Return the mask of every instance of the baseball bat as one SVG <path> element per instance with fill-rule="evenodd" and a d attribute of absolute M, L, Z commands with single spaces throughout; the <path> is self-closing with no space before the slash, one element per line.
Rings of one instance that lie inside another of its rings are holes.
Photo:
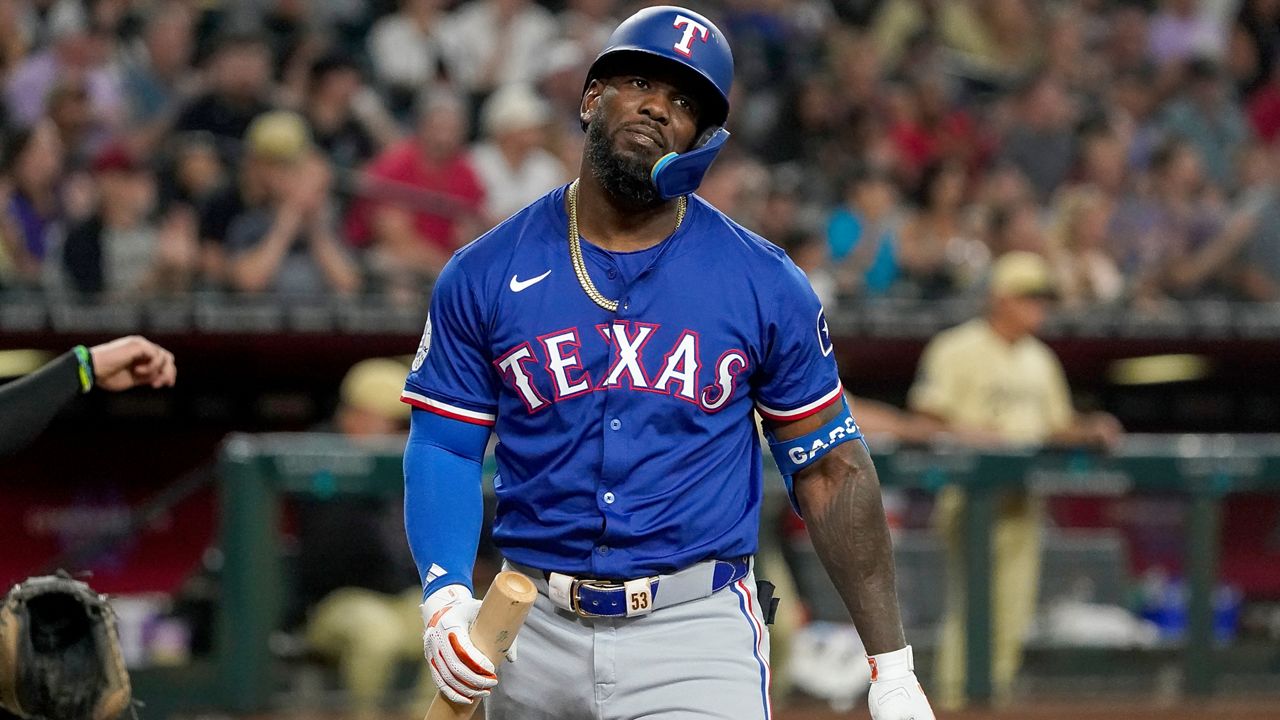
<path fill-rule="evenodd" d="M 530 579 L 521 573 L 510 571 L 502 571 L 496 576 L 484 598 L 470 633 L 471 641 L 496 667 L 504 660 L 504 654 L 514 642 L 517 634 L 532 606 L 537 594 L 536 588 Z M 424 720 L 468 720 L 474 713 L 479 703 L 456 704 L 437 693 L 432 702 Z"/>

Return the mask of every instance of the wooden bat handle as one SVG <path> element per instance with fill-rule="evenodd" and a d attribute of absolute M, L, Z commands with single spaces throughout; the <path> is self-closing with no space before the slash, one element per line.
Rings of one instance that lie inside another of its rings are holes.
<path fill-rule="evenodd" d="M 496 576 L 483 600 L 470 634 L 472 642 L 496 667 L 505 659 L 505 653 L 514 642 L 517 634 L 532 606 L 538 593 L 532 581 L 523 574 L 512 571 L 503 571 Z M 474 713 L 479 703 L 456 704 L 436 693 L 424 720 L 468 720 Z"/>

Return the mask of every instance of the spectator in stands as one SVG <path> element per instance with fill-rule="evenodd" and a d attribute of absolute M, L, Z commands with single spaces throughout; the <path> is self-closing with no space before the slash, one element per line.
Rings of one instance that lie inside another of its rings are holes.
<path fill-rule="evenodd" d="M 260 28 L 262 37 L 270 51 L 270 66 L 275 69 L 275 78 L 283 85 L 289 85 L 289 67 L 292 60 L 303 59 L 304 69 L 312 58 L 299 58 L 299 54 L 306 55 L 312 51 L 317 40 L 316 31 L 324 28 L 320 3 L 311 3 L 304 0 L 266 0 L 250 5 L 250 10 L 259 16 L 255 26 Z"/>
<path fill-rule="evenodd" d="M 1277 56 L 1280 51 L 1280 4 L 1272 0 L 1245 0 L 1241 5 L 1237 19 L 1237 27 L 1249 38 L 1256 65 L 1254 76 L 1243 89 L 1247 93 L 1253 91 L 1272 76 Z"/>
<path fill-rule="evenodd" d="M 166 2 L 148 14 L 140 46 L 123 68 L 123 80 L 128 106 L 129 125 L 133 128 L 135 149 L 148 151 L 158 146 L 180 108 L 194 91 L 199 82 L 191 67 L 195 44 L 193 12 L 185 3 Z"/>
<path fill-rule="evenodd" d="M 1212 297 L 1231 299 L 1251 297 L 1265 286 L 1257 281 L 1275 270 L 1275 249 L 1267 246 L 1274 241 L 1264 224 L 1276 220 L 1274 201 L 1275 185 L 1274 152 L 1260 145 L 1252 145 L 1241 154 L 1238 192 L 1231 207 L 1224 210 L 1209 202 L 1193 207 L 1184 220 L 1188 225 L 1181 243 L 1170 247 L 1159 290 L 1174 299 L 1194 299 Z M 1267 297 L 1265 291 L 1256 297 Z"/>
<path fill-rule="evenodd" d="M 1074 183 L 1081 185 L 1089 185 L 1114 198 L 1118 198 L 1127 190 L 1129 153 L 1123 137 L 1106 125 L 1101 125 L 1081 131 L 1079 142 L 1079 166 Z"/>
<path fill-rule="evenodd" d="M 1224 72 L 1229 79 L 1232 93 L 1242 97 L 1247 95 L 1266 79 L 1253 38 L 1241 24 L 1237 23 L 1230 26 L 1228 38 L 1222 62 Z"/>
<path fill-rule="evenodd" d="M 1044 71 L 1060 80 L 1069 93 L 1076 94 L 1092 94 L 1103 88 L 1108 77 L 1108 69 L 1102 56 L 1091 46 L 1090 32 L 1097 29 L 1090 26 L 1102 21 L 1090 15 L 1090 8 L 1082 7 L 1080 3 L 1072 3 L 1049 8 L 1050 18 L 1045 32 Z"/>
<path fill-rule="evenodd" d="M 1159 126 L 1156 78 L 1153 72 L 1149 68 L 1117 74 L 1106 90 L 1106 123 L 1127 148 L 1124 159 L 1130 169 L 1145 170 L 1149 165 L 1151 156 L 1163 139 L 1163 131 Z"/>
<path fill-rule="evenodd" d="M 1060 363 L 1049 348 L 1034 337 L 1044 320 L 1053 288 L 1050 268 L 1042 256 L 1014 251 L 999 258 L 992 271 L 986 315 L 939 334 L 926 347 L 908 400 L 911 410 L 936 420 L 939 429 L 955 434 L 960 440 L 984 446 L 1057 444 L 1115 446 L 1123 433 L 1117 421 L 1106 413 L 1080 414 L 1073 409 L 1070 394 Z M 1043 510 L 1039 501 L 1022 490 L 1007 492 L 998 499 L 993 538 L 992 613 L 993 630 L 993 689 L 997 703 L 1007 703 L 1020 665 L 1022 644 L 1036 608 Z M 966 495 L 959 487 L 949 486 L 938 495 L 935 520 L 947 543 L 947 608 L 936 667 L 936 703 L 951 710 L 963 706 L 965 681 L 963 530 L 958 526 Z"/>
<path fill-rule="evenodd" d="M 823 307 L 834 307 L 838 299 L 836 279 L 833 274 L 829 247 L 825 238 L 818 232 L 811 232 L 802 226 L 794 229 L 779 237 L 778 243 L 786 252 L 799 269 L 803 271 Z"/>
<path fill-rule="evenodd" d="M 102 131 L 101 127 L 96 127 L 90 106 L 87 88 L 83 81 L 72 78 L 55 82 L 47 99 L 47 118 L 56 130 L 63 148 L 66 167 L 81 169 L 87 167 L 97 149 L 94 144 L 95 130 Z"/>
<path fill-rule="evenodd" d="M 31 128 L 17 130 L 6 137 L 0 150 L 0 175 L 8 179 L 9 188 L 3 209 L 6 221 L 2 238 L 19 283 L 26 284 L 38 282 L 42 265 L 63 211 L 58 185 L 63 169 L 63 149 L 55 128 L 50 121 L 41 121 Z"/>
<path fill-rule="evenodd" d="M 1199 152 L 1206 178 L 1217 187 L 1227 191 L 1231 190 L 1234 181 L 1233 170 L 1240 150 L 1250 139 L 1249 126 L 1241 109 L 1231 98 L 1219 66 L 1211 60 L 1200 58 L 1189 63 L 1186 72 L 1185 92 L 1166 107 L 1160 123 L 1168 136 L 1183 138 L 1192 144 Z"/>
<path fill-rule="evenodd" d="M 492 220 L 501 221 L 561 183 L 568 181 L 568 173 L 559 160 L 544 148 L 546 127 L 550 119 L 550 108 L 526 85 L 510 84 L 494 93 L 486 102 L 481 116 L 485 138 L 472 149 L 471 162 L 485 190 L 486 212 Z"/>
<path fill-rule="evenodd" d="M 504 83 L 536 82 L 544 51 L 552 45 L 558 31 L 555 19 L 548 10 L 531 0 L 476 0 L 459 6 L 443 20 L 438 36 L 452 83 L 471 98 L 473 105 Z"/>
<path fill-rule="evenodd" d="M 901 218 L 897 202 L 897 188 L 888 173 L 874 168 L 861 168 L 845 179 L 842 205 L 837 207 L 828 220 L 826 236 L 839 290 L 843 293 L 879 296 L 887 294 L 897 281 L 899 273 L 899 244 L 898 235 Z"/>
<path fill-rule="evenodd" d="M 831 76 L 823 73 L 815 73 L 799 78 L 789 90 L 789 96 L 783 98 L 778 120 L 760 151 L 762 160 L 772 163 L 795 162 L 803 163 L 820 173 L 841 161 L 843 154 L 838 147 L 848 134 L 847 112 L 843 112 L 840 100 Z"/>
<path fill-rule="evenodd" d="M 824 71 L 833 78 L 832 101 L 841 114 L 855 112 L 876 115 L 887 114 L 886 81 L 893 71 L 881 59 L 881 51 L 871 38 L 863 34 L 842 29 L 832 34 L 827 43 L 827 60 L 822 66 Z M 926 68 L 911 68 L 923 73 Z"/>
<path fill-rule="evenodd" d="M 935 158 L 935 149 L 933 141 L 923 124 L 917 95 L 911 88 L 898 84 L 885 87 L 886 132 L 894 150 L 895 164 L 901 176 L 908 185 L 917 181 L 923 168 Z"/>
<path fill-rule="evenodd" d="M 1188 253 L 1210 241 L 1222 229 L 1222 219 L 1217 209 L 1205 200 L 1202 170 L 1199 154 L 1194 146 L 1176 138 L 1163 143 L 1153 156 L 1149 192 L 1134 191 L 1120 202 L 1110 229 L 1113 251 L 1130 283 L 1134 299 L 1145 309 L 1157 309 L 1174 289 L 1169 283 L 1171 267 Z"/>
<path fill-rule="evenodd" d="M 238 218 L 267 204 L 276 160 L 277 148 L 265 145 L 257 147 L 249 141 L 236 173 L 214 190 L 199 206 L 200 274 L 204 284 L 213 287 L 229 287 L 227 242 L 229 226 Z M 187 136 L 208 138 L 217 153 L 217 144 L 209 133 L 195 133 Z M 214 160 L 222 167 L 227 167 L 219 154 Z"/>
<path fill-rule="evenodd" d="M 1198 251 L 1173 267 L 1171 273 L 1174 282 L 1196 286 L 1208 283 L 1212 289 L 1226 289 L 1228 297 L 1241 297 L 1251 300 L 1273 302 L 1280 299 L 1280 186 L 1276 169 L 1276 148 L 1255 146 L 1242 157 L 1241 189 L 1231 213 L 1220 233 Z"/>
<path fill-rule="evenodd" d="M 270 49 L 262 37 L 251 34 L 237 34 L 223 37 L 208 64 L 209 90 L 191 101 L 180 111 L 173 127 L 178 132 L 205 131 L 217 138 L 222 156 L 229 163 L 240 155 L 240 143 L 252 121 L 259 115 L 270 109 L 269 96 L 272 70 Z"/>
<path fill-rule="evenodd" d="M 0 2 L 0 27 L 11 28 L 9 32 L 0 35 L 0 77 L 8 77 L 16 66 L 20 63 L 28 48 L 29 37 L 23 22 L 23 15 L 31 9 L 21 3 L 10 1 Z M 4 113 L 0 111 L 0 126 L 4 121 Z"/>
<path fill-rule="evenodd" d="M 573 42 L 561 41 L 550 48 L 545 59 L 537 89 L 539 96 L 551 106 L 552 114 L 550 129 L 552 138 L 563 137 L 581 138 L 583 134 L 581 127 L 580 105 L 582 93 L 582 79 L 586 74 L 589 65 L 597 53 L 588 54 Z M 573 157 L 573 153 L 565 151 L 564 156 Z M 571 162 L 566 162 L 566 166 L 572 166 Z"/>
<path fill-rule="evenodd" d="M 298 535 L 296 616 L 305 613 L 304 636 L 310 649 L 337 662 L 344 688 L 349 692 L 352 712 L 361 720 L 379 718 L 379 708 L 401 662 L 410 662 L 419 668 L 419 702 L 433 686 L 428 667 L 422 662 L 420 601 L 421 593 L 414 565 L 402 533 L 402 503 L 375 498 L 308 498 L 295 502 Z M 409 367 L 395 360 L 379 358 L 358 362 L 346 374 L 339 389 L 339 404 L 331 421 L 321 429 L 341 434 L 355 445 L 405 433 L 410 409 L 397 399 Z M 426 707 L 415 707 L 415 716 L 424 713 Z"/>
<path fill-rule="evenodd" d="M 1028 178 L 1039 202 L 1045 202 L 1067 178 L 1075 157 L 1075 137 L 1073 132 L 1074 112 L 1071 101 L 1059 80 L 1049 74 L 1041 74 L 1026 84 L 1017 95 L 1014 121 L 1001 140 L 1000 152 L 1004 160 L 1018 168 Z"/>
<path fill-rule="evenodd" d="M 990 0 L 976 3 L 945 3 L 966 9 L 956 18 L 964 23 L 946 31 L 945 42 L 958 53 L 960 73 L 978 83 L 1000 87 L 1007 86 L 1027 76 L 1039 61 L 1043 47 L 1043 32 L 1034 8 L 1028 0 Z"/>
<path fill-rule="evenodd" d="M 926 168 L 920 181 L 915 199 L 915 208 L 905 222 L 900 234 L 899 260 L 902 274 L 920 295 L 927 298 L 936 298 L 965 285 L 973 280 L 966 264 L 956 264 L 957 259 L 967 262 L 973 252 L 981 249 L 981 241 L 973 231 L 964 213 L 966 174 L 963 166 L 955 162 L 938 162 Z M 981 258 L 978 270 L 985 266 L 985 258 Z"/>
<path fill-rule="evenodd" d="M 987 226 L 988 234 L 987 244 L 992 254 L 997 257 L 1010 252 L 1026 252 L 1043 255 L 1046 249 L 1044 238 L 1040 223 L 1040 211 L 1038 206 L 1030 201 L 1023 201 L 995 207 L 990 212 Z"/>
<path fill-rule="evenodd" d="M 814 221 L 822 219 L 815 206 L 805 204 L 811 199 L 806 196 L 808 181 L 804 168 L 793 165 L 781 165 L 771 169 L 766 192 L 757 225 L 750 228 L 762 236 L 781 245 L 786 237 L 798 229 L 805 229 L 804 235 L 810 235 L 807 229 L 820 223 Z M 824 247 L 822 257 L 827 258 L 826 237 L 819 237 Z"/>
<path fill-rule="evenodd" d="M 601 51 L 619 20 L 615 15 L 618 3 L 613 0 L 568 0 L 565 7 L 557 17 L 562 38 L 573 45 L 581 55 L 593 57 Z"/>
<path fill-rule="evenodd" d="M 363 285 L 360 269 L 339 238 L 331 192 L 332 172 L 325 159 L 312 147 L 303 118 L 288 111 L 276 111 L 259 116 L 250 127 L 246 138 L 250 152 L 266 163 L 266 202 L 234 219 L 227 231 L 228 275 L 233 288 L 252 293 L 267 292 L 299 296 L 318 296 L 329 293 L 353 294 Z"/>
<path fill-rule="evenodd" d="M 1159 11 L 1151 18 L 1149 28 L 1149 50 L 1151 58 L 1160 65 L 1169 65 L 1184 62 L 1196 57 L 1219 57 L 1224 49 L 1226 30 L 1219 22 L 1213 9 L 1198 0 L 1162 0 Z"/>
<path fill-rule="evenodd" d="M 360 70 L 354 59 L 341 52 L 330 52 L 317 60 L 310 68 L 309 88 L 303 113 L 307 121 L 314 143 L 337 168 L 351 168 L 364 165 L 380 148 L 372 133 L 354 112 L 354 101 L 362 89 L 363 83 Z"/>
<path fill-rule="evenodd" d="M 381 152 L 366 169 L 360 200 L 354 204 L 346 222 L 350 239 L 359 245 L 371 245 L 396 273 L 406 271 L 434 278 L 454 251 L 489 225 L 481 219 L 485 191 L 465 152 L 466 124 L 465 108 L 456 96 L 438 93 L 423 97 L 415 134 Z"/>
<path fill-rule="evenodd" d="M 192 237 L 196 259 L 190 271 L 189 286 L 194 287 L 210 287 L 215 274 L 209 272 L 206 263 L 211 262 L 207 257 L 208 251 L 201 233 L 201 219 L 227 183 L 227 176 L 213 138 L 204 132 L 174 136 L 160 154 L 162 164 L 158 173 L 158 224 L 163 228 L 180 228 Z M 224 218 L 221 223 L 228 223 L 231 218 Z M 225 238 L 225 231 L 218 237 Z"/>
<path fill-rule="evenodd" d="M 433 91 L 442 78 L 443 52 L 437 34 L 442 16 L 442 0 L 400 0 L 398 11 L 377 21 L 369 33 L 367 50 L 372 64 L 374 78 L 384 95 L 391 111 L 399 117 L 406 117 L 412 113 L 414 100 L 420 93 Z"/>
<path fill-rule="evenodd" d="M 166 204 L 175 201 L 188 205 L 199 215 L 226 183 L 225 169 L 217 152 L 216 142 L 205 133 L 194 133 L 175 136 L 171 144 L 171 169 L 167 172 L 162 192 Z"/>
<path fill-rule="evenodd" d="M 1048 236 L 1048 257 L 1053 267 L 1056 287 L 1064 305 L 1075 308 L 1098 303 L 1114 303 L 1120 299 L 1124 290 L 1124 279 L 1115 260 L 1107 250 L 1107 232 L 1114 210 L 1114 202 L 1097 187 L 1082 185 L 1068 190 L 1059 197 L 1054 214 L 1054 224 Z"/>
<path fill-rule="evenodd" d="M 101 49 L 95 46 L 95 39 L 88 31 L 83 11 L 75 8 L 54 13 L 51 18 L 50 45 L 27 56 L 8 78 L 6 97 L 9 119 L 17 125 L 25 127 L 35 124 L 46 112 L 46 102 L 52 88 L 61 81 L 76 81 L 85 83 L 94 118 L 102 121 L 109 127 L 116 127 L 123 119 L 124 96 L 117 72 L 108 63 Z"/>
<path fill-rule="evenodd" d="M 99 153 L 92 165 L 99 197 L 97 209 L 92 215 L 69 230 L 62 251 L 62 264 L 71 288 L 81 293 L 103 294 L 126 299 L 142 293 L 183 290 L 189 287 L 197 266 L 198 250 L 194 215 L 172 216 L 163 227 L 154 218 L 156 183 L 154 174 L 122 144 L 112 144 Z"/>
<path fill-rule="evenodd" d="M 1245 109 L 1253 134 L 1266 143 L 1273 143 L 1280 134 L 1280 63 L 1272 68 L 1265 82 L 1259 85 L 1248 98 Z"/>
<path fill-rule="evenodd" d="M 985 228 L 986 217 L 993 209 L 1023 202 L 1034 202 L 1034 192 L 1025 176 L 1017 167 L 1007 163 L 998 163 L 982 175 L 976 192 L 974 212 L 982 222 L 978 226 Z"/>
<path fill-rule="evenodd" d="M 952 100 L 954 89 L 941 71 L 921 73 L 912 84 L 922 130 L 926 139 L 928 151 L 926 158 L 928 162 L 959 162 L 968 172 L 976 172 L 985 165 L 992 150 L 990 137 L 984 136 L 974 119 L 967 110 Z"/>
<path fill-rule="evenodd" d="M 722 154 L 710 169 L 699 187 L 698 194 L 723 213 L 748 228 L 759 227 L 759 216 L 769 187 L 769 173 L 765 166 L 753 157 L 745 154 Z"/>

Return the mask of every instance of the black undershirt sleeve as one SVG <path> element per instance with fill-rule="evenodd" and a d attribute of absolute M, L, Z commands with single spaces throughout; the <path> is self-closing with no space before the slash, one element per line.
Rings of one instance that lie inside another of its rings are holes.
<path fill-rule="evenodd" d="M 54 416 L 79 394 L 78 360 L 74 352 L 69 351 L 30 375 L 0 387 L 0 458 L 24 449 L 50 423 Z"/>

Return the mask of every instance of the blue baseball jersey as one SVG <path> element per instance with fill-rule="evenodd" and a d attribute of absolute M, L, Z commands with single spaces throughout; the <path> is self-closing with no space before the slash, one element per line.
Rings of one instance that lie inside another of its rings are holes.
<path fill-rule="evenodd" d="M 706 559 L 743 556 L 756 552 L 763 490 L 762 452 L 753 411 L 779 423 L 800 419 L 839 401 L 842 391 L 822 308 L 802 272 L 775 246 L 738 225 L 697 196 L 690 196 L 684 223 L 661 244 L 639 253 L 612 253 L 583 241 L 585 263 L 597 289 L 620 304 L 615 314 L 602 309 L 585 294 L 575 274 L 567 244 L 566 186 L 552 191 L 455 254 L 435 285 L 425 330 L 401 399 L 418 408 L 470 423 L 494 426 L 497 435 L 494 542 L 507 558 L 527 566 L 599 578 L 631 578 L 674 571 Z"/>

